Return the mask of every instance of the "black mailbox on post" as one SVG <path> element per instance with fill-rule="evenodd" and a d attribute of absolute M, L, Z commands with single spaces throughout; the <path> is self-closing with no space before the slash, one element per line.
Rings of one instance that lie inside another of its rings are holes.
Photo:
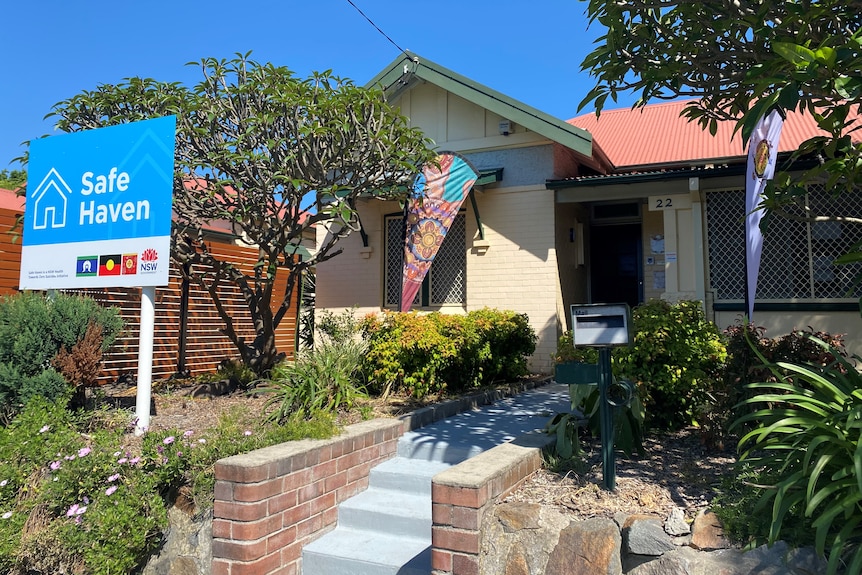
<path fill-rule="evenodd" d="M 632 340 L 631 333 L 631 313 L 628 304 L 622 304 L 575 304 L 571 306 L 573 335 L 573 346 L 597 347 L 599 356 L 597 367 L 597 375 L 600 398 L 599 405 L 602 451 L 603 487 L 611 491 L 615 489 L 614 431 L 614 408 L 620 405 L 611 396 L 610 390 L 612 385 L 621 385 L 613 381 L 611 362 L 611 347 L 629 345 Z M 633 387 L 623 385 L 628 395 L 626 402 L 630 400 Z"/>
<path fill-rule="evenodd" d="M 629 345 L 631 338 L 630 332 L 631 324 L 631 313 L 628 304 L 575 304 L 571 305 L 573 337 L 574 346 L 600 347 Z"/>

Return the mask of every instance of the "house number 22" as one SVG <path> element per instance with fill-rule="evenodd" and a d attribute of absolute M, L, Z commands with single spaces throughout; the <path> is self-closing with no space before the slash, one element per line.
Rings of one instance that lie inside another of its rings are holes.
<path fill-rule="evenodd" d="M 680 210 L 691 209 L 691 198 L 685 194 L 678 194 L 680 195 L 649 196 L 648 201 L 649 211 Z"/>

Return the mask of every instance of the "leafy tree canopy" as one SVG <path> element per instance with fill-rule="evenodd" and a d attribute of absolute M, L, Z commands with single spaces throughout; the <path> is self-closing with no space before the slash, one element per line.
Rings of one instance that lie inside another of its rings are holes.
<path fill-rule="evenodd" d="M 4 169 L 5 170 L 0 170 L 0 188 L 11 190 L 15 190 L 22 186 L 26 183 L 27 175 L 26 171 L 22 170 L 13 170 L 9 171 Z"/>
<path fill-rule="evenodd" d="M 420 131 L 408 128 L 405 119 L 387 103 L 381 91 L 359 87 L 326 71 L 301 80 L 285 67 L 255 62 L 246 53 L 231 60 L 204 59 L 199 63 L 204 78 L 191 89 L 180 84 L 135 77 L 116 85 L 102 85 L 56 104 L 53 111 L 60 129 L 71 132 L 174 114 L 177 118 L 172 257 L 184 270 L 184 263 L 196 266 L 188 277 L 209 292 L 225 323 L 224 333 L 235 343 L 245 363 L 258 373 L 267 373 L 279 358 L 273 333 L 291 306 L 295 286 L 303 271 L 338 254 L 337 242 L 359 227 L 354 201 L 360 196 L 399 198 L 405 194 L 419 167 L 434 157 Z M 248 275 L 212 254 L 206 242 L 209 223 L 224 220 L 241 240 L 260 249 L 256 274 Z M 254 322 L 255 340 L 242 338 L 218 294 L 223 282 L 233 283 L 242 293 Z M 310 258 L 295 257 L 304 233 L 316 225 L 325 225 L 330 232 Z M 274 293 L 275 279 L 278 272 L 289 274 L 285 292 Z"/>
<path fill-rule="evenodd" d="M 803 143 L 790 160 L 802 157 L 816 158 L 816 164 L 792 180 L 787 172 L 778 173 L 768 187 L 763 205 L 768 212 L 793 217 L 786 207 L 792 203 L 805 212 L 805 220 L 838 220 L 862 225 L 858 218 L 812 214 L 800 200 L 808 183 L 821 182 L 834 192 L 857 190 L 862 186 L 862 145 L 853 142 L 850 134 L 861 127 L 854 115 L 862 111 L 862 2 L 856 0 L 701 0 L 694 2 L 661 0 L 581 0 L 589 3 L 587 11 L 591 24 L 597 22 L 607 30 L 581 65 L 596 78 L 596 84 L 580 105 L 581 109 L 592 102 L 599 114 L 609 98 L 614 102 L 622 92 L 640 93 L 636 108 L 654 100 L 689 96 L 699 98 L 686 107 L 683 114 L 715 134 L 718 121 L 734 121 L 747 142 L 759 118 L 772 108 L 811 114 L 824 133 Z M 862 260 L 862 245 L 840 260 L 846 263 Z"/>

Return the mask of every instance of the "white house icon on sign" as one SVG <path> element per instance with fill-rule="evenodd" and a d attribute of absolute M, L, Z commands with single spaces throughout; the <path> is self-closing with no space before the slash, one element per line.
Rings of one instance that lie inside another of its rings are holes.
<path fill-rule="evenodd" d="M 70 188 L 55 169 L 51 168 L 47 175 L 43 179 L 32 195 L 33 201 L 33 212 L 34 216 L 33 229 L 62 228 L 66 226 L 66 215 L 68 198 L 72 193 Z"/>

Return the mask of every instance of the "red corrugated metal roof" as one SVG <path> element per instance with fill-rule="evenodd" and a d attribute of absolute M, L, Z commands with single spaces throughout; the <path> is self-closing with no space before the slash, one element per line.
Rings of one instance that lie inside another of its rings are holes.
<path fill-rule="evenodd" d="M 24 198 L 16 195 L 15 191 L 0 188 L 0 208 L 15 211 L 19 211 L 23 212 L 24 208 Z"/>
<path fill-rule="evenodd" d="M 646 166 L 669 165 L 701 165 L 709 163 L 717 163 L 746 155 L 740 133 L 733 135 L 735 124 L 731 122 L 720 122 L 715 136 L 704 130 L 695 122 L 690 122 L 679 114 L 692 99 L 648 105 L 642 108 L 603 110 L 599 119 L 593 112 L 571 119 L 570 123 L 591 133 L 596 143 L 618 170 Z M 784 125 L 779 144 L 779 152 L 795 151 L 800 143 L 821 132 L 810 114 L 789 113 Z M 859 141 L 862 136 L 856 131 L 854 140 Z"/>

